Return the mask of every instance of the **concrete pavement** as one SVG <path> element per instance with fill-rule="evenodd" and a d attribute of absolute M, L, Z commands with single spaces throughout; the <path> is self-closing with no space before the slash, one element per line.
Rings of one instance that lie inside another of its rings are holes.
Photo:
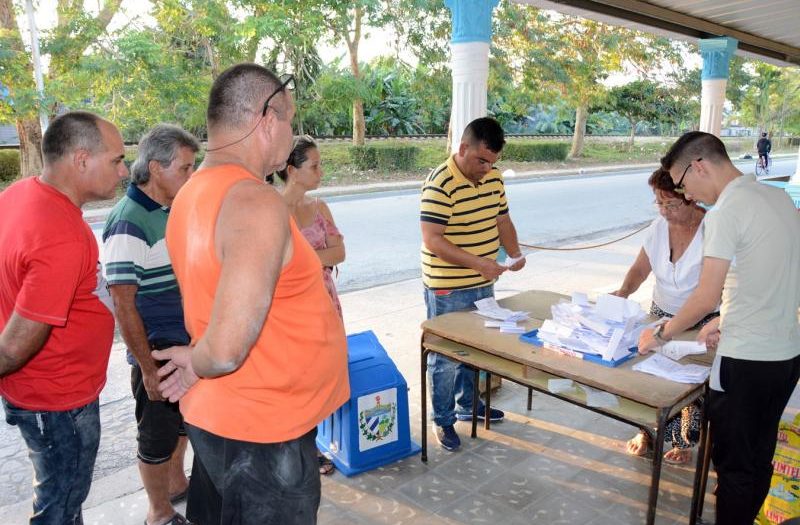
<path fill-rule="evenodd" d="M 417 456 L 349 479 L 338 473 L 323 479 L 323 498 L 319 513 L 319 524 L 454 524 L 458 523 L 643 524 L 649 480 L 649 460 L 625 455 L 624 443 L 634 432 L 633 428 L 542 395 L 534 395 L 534 411 L 525 410 L 526 390 L 506 381 L 493 399 L 493 405 L 507 410 L 507 419 L 488 432 L 480 430 L 477 440 L 467 438 L 467 423 L 456 425 L 464 441 L 461 452 L 444 452 L 431 438 L 427 466 Z M 408 381 L 412 438 L 419 442 L 419 324 L 425 317 L 421 280 L 415 279 L 345 294 L 341 298 L 348 334 L 370 329 L 374 331 Z M 499 298 L 530 289 L 543 289 L 566 293 L 581 289 L 591 294 L 615 290 L 640 247 L 641 235 L 600 249 L 576 252 L 533 252 L 522 272 L 504 274 L 495 288 Z M 142 524 L 146 510 L 146 500 L 133 459 L 132 419 L 125 429 L 126 411 L 132 413 L 132 401 L 128 395 L 110 409 L 119 427 L 103 429 L 109 445 L 128 448 L 131 465 L 95 481 L 84 511 L 86 524 Z M 691 468 L 664 466 L 657 524 L 687 523 L 692 473 Z M 0 508 L 0 523 L 24 523 L 30 507 L 29 500 Z M 649 280 L 633 298 L 647 304 L 651 286 Z M 104 426 L 108 420 L 109 407 L 104 407 Z M 709 498 L 706 509 L 713 510 L 713 498 Z"/>

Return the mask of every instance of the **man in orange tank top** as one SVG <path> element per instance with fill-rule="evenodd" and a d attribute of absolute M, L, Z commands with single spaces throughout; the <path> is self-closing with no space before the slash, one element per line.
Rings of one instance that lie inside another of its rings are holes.
<path fill-rule="evenodd" d="M 191 344 L 153 352 L 154 359 L 169 360 L 157 373 L 164 378 L 158 389 L 172 402 L 178 399 L 195 455 L 186 516 L 199 524 L 315 524 L 321 494 L 315 447 L 316 425 L 349 399 L 346 341 L 342 322 L 328 297 L 316 254 L 295 225 L 281 196 L 263 181 L 264 174 L 284 167 L 292 145 L 292 120 L 295 110 L 289 87 L 292 79 L 282 80 L 256 64 L 239 64 L 223 72 L 214 82 L 208 101 L 208 151 L 200 168 L 176 195 L 167 225 L 166 244 L 184 302 L 186 327 L 192 339 Z"/>

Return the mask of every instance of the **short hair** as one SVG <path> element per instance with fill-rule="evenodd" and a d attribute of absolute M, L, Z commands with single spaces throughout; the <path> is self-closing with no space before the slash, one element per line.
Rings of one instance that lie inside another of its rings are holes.
<path fill-rule="evenodd" d="M 168 167 L 176 157 L 180 148 L 185 147 L 189 148 L 195 153 L 200 150 L 200 145 L 196 138 L 178 126 L 167 124 L 158 124 L 143 136 L 140 140 L 138 146 L 137 158 L 131 166 L 130 175 L 131 182 L 137 185 L 146 184 L 150 179 L 149 162 L 155 160 L 164 167 Z"/>
<path fill-rule="evenodd" d="M 648 183 L 654 191 L 659 190 L 673 198 L 680 199 L 685 203 L 689 202 L 684 195 L 680 194 L 675 191 L 675 185 L 668 171 L 662 168 L 657 168 L 651 175 L 648 180 Z"/>
<path fill-rule="evenodd" d="M 45 164 L 51 164 L 77 149 L 84 149 L 93 154 L 106 150 L 99 124 L 101 117 L 86 111 L 71 111 L 59 116 L 52 121 L 43 135 L 42 144 L 42 152 Z"/>
<path fill-rule="evenodd" d="M 766 132 L 762 132 L 761 136 L 763 137 L 767 137 L 767 133 Z"/>
<path fill-rule="evenodd" d="M 714 162 L 722 162 L 726 161 L 730 164 L 730 159 L 724 144 L 719 138 L 712 134 L 698 131 L 693 131 L 686 133 L 677 139 L 677 140 L 660 160 L 662 168 L 668 171 L 675 165 L 688 165 L 691 161 L 701 158 Z"/>
<path fill-rule="evenodd" d="M 497 121 L 490 117 L 483 117 L 474 120 L 467 125 L 462 135 L 461 142 L 471 145 L 482 143 L 491 151 L 498 154 L 503 148 L 505 142 L 503 129 Z"/>
<path fill-rule="evenodd" d="M 209 129 L 221 126 L 236 129 L 251 123 L 254 117 L 260 114 L 263 109 L 263 105 L 267 98 L 281 86 L 281 82 L 277 76 L 267 69 L 259 65 L 251 63 L 242 63 L 233 66 L 221 73 L 214 82 L 210 91 L 207 112 L 207 124 Z"/>
<path fill-rule="evenodd" d="M 286 167 L 277 172 L 278 177 L 285 183 L 288 178 L 288 166 L 292 166 L 298 169 L 307 160 L 309 151 L 313 149 L 318 149 L 318 145 L 312 137 L 308 135 L 303 135 L 299 136 L 295 136 L 293 140 L 293 147 L 288 159 Z M 274 178 L 271 174 L 266 177 L 266 181 L 271 184 L 274 183 Z"/>

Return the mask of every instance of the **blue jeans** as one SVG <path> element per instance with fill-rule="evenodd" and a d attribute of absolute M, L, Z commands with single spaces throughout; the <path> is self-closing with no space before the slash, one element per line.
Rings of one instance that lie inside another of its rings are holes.
<path fill-rule="evenodd" d="M 16 407 L 3 399 L 7 423 L 18 427 L 27 446 L 34 471 L 33 490 L 34 488 L 33 513 L 29 523 L 33 525 L 82 525 L 81 507 L 89 492 L 100 436 L 99 404 L 97 400 L 82 407 L 66 411 L 31 411 Z"/>
<path fill-rule="evenodd" d="M 439 354 L 429 353 L 427 357 L 428 377 L 433 411 L 431 417 L 435 424 L 440 427 L 453 425 L 456 421 L 456 413 L 471 414 L 472 409 L 474 382 L 474 370 L 464 365 L 456 363 Z M 445 292 L 425 288 L 425 298 L 428 319 L 447 313 L 474 309 L 474 301 L 494 296 L 493 285 Z"/>

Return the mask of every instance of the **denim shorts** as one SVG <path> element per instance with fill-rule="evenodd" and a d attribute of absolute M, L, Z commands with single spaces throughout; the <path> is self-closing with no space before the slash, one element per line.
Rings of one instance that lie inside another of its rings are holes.
<path fill-rule="evenodd" d="M 65 411 L 32 411 L 17 407 L 3 399 L 7 423 L 18 427 L 27 446 L 34 471 L 33 490 L 33 514 L 30 519 L 31 525 L 82 525 L 81 506 L 88 495 L 100 438 L 99 402 L 96 400 L 82 407 Z"/>

